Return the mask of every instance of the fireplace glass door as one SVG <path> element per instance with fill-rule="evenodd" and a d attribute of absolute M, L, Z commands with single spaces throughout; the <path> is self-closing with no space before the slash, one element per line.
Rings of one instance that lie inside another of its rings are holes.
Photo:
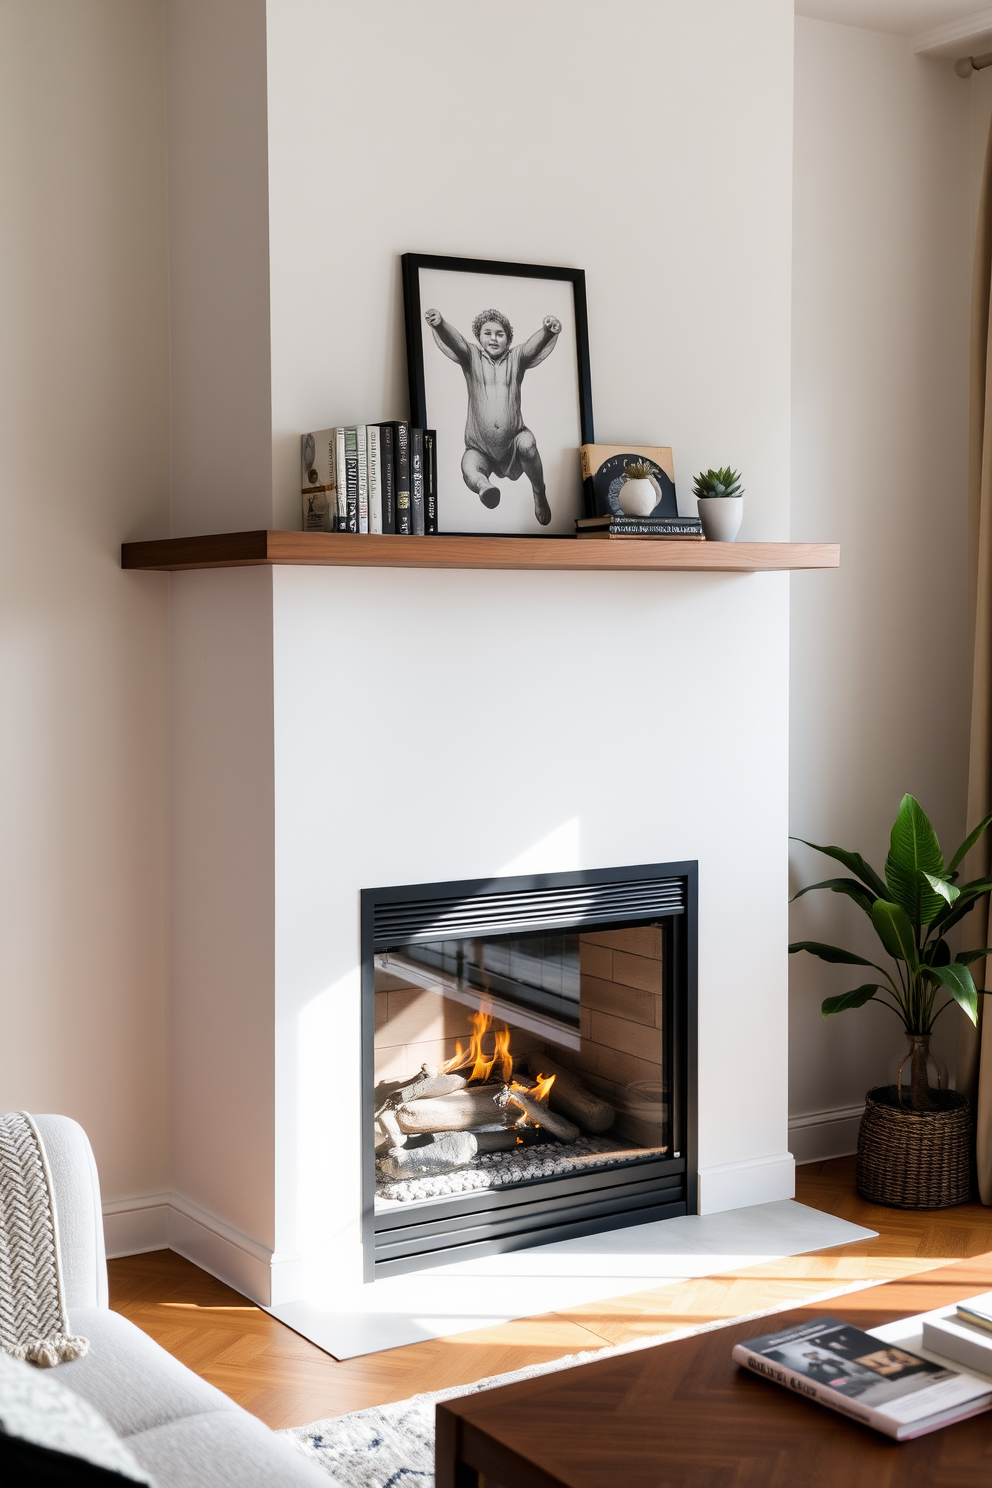
<path fill-rule="evenodd" d="M 491 1189 L 506 1190 L 541 1179 L 581 1175 L 672 1155 L 670 1040 L 666 1027 L 665 924 L 661 921 L 614 929 L 434 940 L 401 946 L 375 955 L 375 1203 L 377 1211 Z"/>

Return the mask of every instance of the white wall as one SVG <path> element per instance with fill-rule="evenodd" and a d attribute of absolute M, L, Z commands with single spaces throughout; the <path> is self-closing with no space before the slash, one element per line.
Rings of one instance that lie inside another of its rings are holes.
<path fill-rule="evenodd" d="M 919 797 L 952 850 L 964 834 L 969 684 L 967 541 L 967 356 L 973 222 L 971 86 L 954 77 L 951 63 L 914 57 L 905 39 L 813 20 L 796 19 L 793 329 L 792 533 L 795 538 L 841 541 L 841 572 L 805 575 L 792 583 L 791 832 L 810 840 L 858 848 L 880 869 L 899 798 L 907 790 Z M 792 959 L 790 1009 L 790 1104 L 797 1161 L 854 1150 L 859 1107 L 868 1086 L 886 1082 L 900 1033 L 895 1018 L 874 1006 L 821 1021 L 821 998 L 859 984 L 857 974 L 797 956 Z M 849 944 L 869 955 L 873 936 L 849 901 L 824 893 L 802 899 L 792 912 L 792 936 Z M 830 861 L 794 844 L 792 887 L 833 876 Z M 943 1053 L 953 1061 L 958 1011 L 952 1008 L 939 1026 Z"/>
<path fill-rule="evenodd" d="M 8 0 L 0 9 L 0 181 L 4 226 L 0 244 L 0 429 L 3 544 L 0 550 L 0 634 L 4 720 L 0 738 L 0 818 L 3 836 L 0 951 L 0 1109 L 58 1110 L 81 1120 L 92 1138 L 108 1200 L 159 1192 L 169 1185 L 166 1035 L 167 588 L 163 579 L 120 571 L 120 539 L 167 530 L 168 517 L 168 351 L 163 48 L 160 6 L 152 0 Z"/>
<path fill-rule="evenodd" d="M 732 459 L 744 466 L 750 491 L 743 537 L 787 538 L 792 15 L 789 1 L 621 0 L 607 7 L 595 0 L 505 0 L 498 6 L 431 0 L 407 7 L 392 0 L 281 0 L 268 15 L 274 503 L 280 525 L 299 527 L 299 430 L 407 412 L 399 254 L 412 251 L 578 266 L 587 272 L 595 430 L 600 441 L 672 442 L 680 491 L 692 510 L 691 476 L 702 466 Z M 335 69 L 332 106 L 310 72 L 311 57 L 365 58 L 365 65 Z"/>

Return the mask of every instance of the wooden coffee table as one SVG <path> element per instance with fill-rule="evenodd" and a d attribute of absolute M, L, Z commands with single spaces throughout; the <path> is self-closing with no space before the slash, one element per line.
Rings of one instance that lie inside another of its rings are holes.
<path fill-rule="evenodd" d="M 711 1488 L 988 1488 L 992 1483 L 992 1411 L 911 1442 L 897 1443 L 736 1367 L 729 1355 L 737 1342 L 823 1315 L 833 1315 L 867 1329 L 992 1289 L 991 1252 L 916 1276 L 745 1324 L 735 1324 L 668 1344 L 438 1404 L 436 1488 Z"/>

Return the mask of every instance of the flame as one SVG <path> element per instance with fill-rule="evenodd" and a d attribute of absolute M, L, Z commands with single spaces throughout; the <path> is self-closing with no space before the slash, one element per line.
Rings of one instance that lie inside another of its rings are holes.
<path fill-rule="evenodd" d="M 455 1054 L 449 1059 L 437 1065 L 437 1074 L 450 1073 L 462 1068 L 467 1061 L 467 1057 L 460 1039 L 456 1043 Z"/>
<path fill-rule="evenodd" d="M 513 1067 L 513 1061 L 510 1051 L 510 1031 L 508 1026 L 504 1025 L 502 1029 L 496 1029 L 494 1036 L 495 1045 L 493 1063 L 500 1061 L 500 1076 L 504 1084 L 508 1083 L 512 1075 Z"/>
<path fill-rule="evenodd" d="M 521 1092 L 529 1097 L 529 1099 L 547 1107 L 551 1088 L 556 1076 L 544 1076 L 539 1074 L 533 1087 L 515 1081 L 511 1083 L 510 1088 Z M 533 1121 L 527 1112 L 521 1111 L 519 1118 L 512 1124 L 517 1127 L 528 1125 L 540 1126 L 539 1122 Z"/>
<path fill-rule="evenodd" d="M 494 1051 L 488 1055 L 483 1051 L 483 1038 L 493 1024 L 493 1017 L 484 1006 L 470 1016 L 472 1034 L 467 1050 L 457 1041 L 455 1055 L 437 1067 L 439 1073 L 449 1073 L 463 1069 L 470 1069 L 467 1078 L 471 1081 L 485 1082 L 491 1079 L 494 1066 L 499 1065 L 499 1076 L 504 1083 L 509 1082 L 513 1069 L 513 1062 L 510 1050 L 510 1031 L 506 1023 L 494 1030 Z"/>
<path fill-rule="evenodd" d="M 545 1076 L 539 1073 L 536 1077 L 536 1084 L 530 1092 L 531 1098 L 547 1107 L 549 1099 L 550 1092 L 555 1080 L 555 1076 Z"/>

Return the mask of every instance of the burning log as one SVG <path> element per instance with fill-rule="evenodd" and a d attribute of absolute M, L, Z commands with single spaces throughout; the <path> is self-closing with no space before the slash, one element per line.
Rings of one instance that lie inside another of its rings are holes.
<path fill-rule="evenodd" d="M 535 1052 L 527 1055 L 526 1062 L 530 1074 L 536 1078 L 540 1075 L 551 1075 L 555 1077 L 550 1096 L 550 1104 L 556 1110 L 571 1118 L 587 1131 L 598 1134 L 609 1130 L 616 1118 L 616 1112 L 610 1104 L 590 1091 L 575 1074 L 567 1070 L 545 1055 Z"/>
<path fill-rule="evenodd" d="M 499 1101 L 504 1106 L 511 1102 L 517 1105 L 528 1117 L 534 1123 L 563 1142 L 574 1142 L 580 1135 L 580 1128 L 559 1114 L 548 1110 L 520 1088 L 505 1087 Z"/>
<path fill-rule="evenodd" d="M 445 1173 L 467 1165 L 478 1152 L 477 1140 L 472 1133 L 463 1131 L 447 1131 L 432 1136 L 416 1145 L 393 1148 L 379 1162 L 384 1176 L 394 1179 L 403 1179 L 415 1176 Z"/>
<path fill-rule="evenodd" d="M 410 1134 L 449 1131 L 463 1131 L 496 1123 L 503 1119 L 503 1113 L 496 1101 L 502 1086 L 484 1085 L 477 1087 L 463 1089 L 433 1099 L 414 1099 L 400 1105 L 395 1112 L 401 1132 Z"/>
<path fill-rule="evenodd" d="M 467 1083 L 466 1077 L 452 1073 L 439 1073 L 425 1063 L 418 1074 L 408 1081 L 382 1082 L 376 1086 L 375 1094 L 377 1107 L 389 1101 L 396 1106 L 408 1100 L 442 1096 L 464 1088 Z"/>

